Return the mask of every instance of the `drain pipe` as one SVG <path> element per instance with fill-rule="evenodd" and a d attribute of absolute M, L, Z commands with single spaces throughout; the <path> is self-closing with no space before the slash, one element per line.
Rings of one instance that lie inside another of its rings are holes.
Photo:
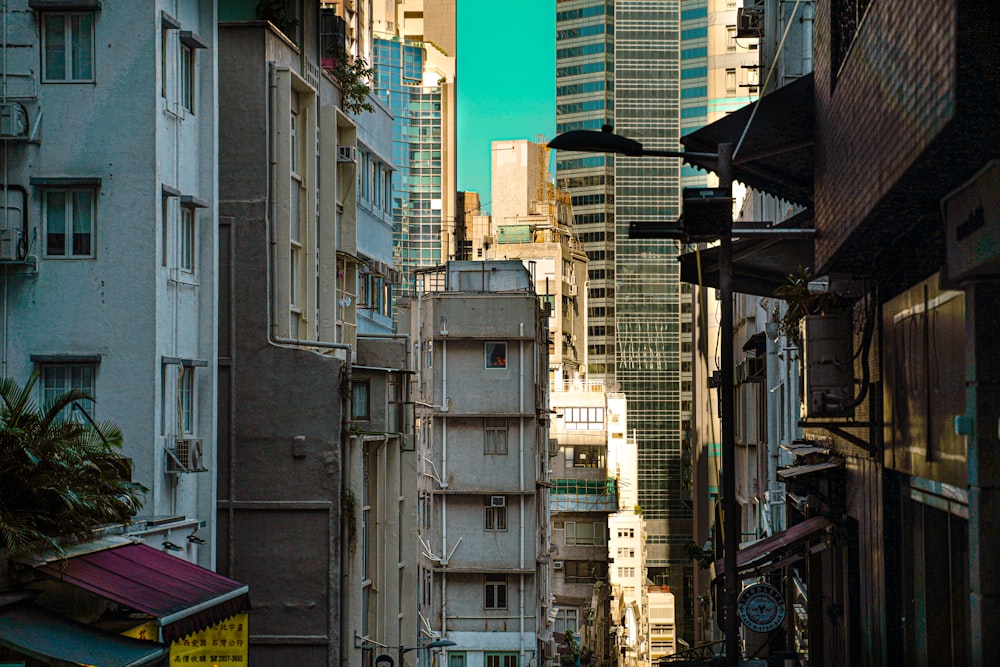
<path fill-rule="evenodd" d="M 519 365 L 519 415 L 518 419 L 519 427 L 519 499 L 520 514 L 519 537 L 519 569 L 525 570 L 525 478 L 524 474 L 525 460 L 525 437 L 524 428 L 525 396 L 524 336 L 525 326 L 524 322 L 519 322 L 519 353 L 518 357 Z M 525 622 L 525 577 L 522 571 L 519 577 L 519 634 L 518 643 L 521 664 L 525 664 L 525 648 L 524 644 Z"/>
<path fill-rule="evenodd" d="M 779 385 L 778 347 L 780 340 L 780 328 L 778 322 L 767 322 L 765 326 L 766 346 L 765 373 L 765 385 L 768 389 L 766 393 L 767 435 L 767 516 L 770 527 L 770 534 L 775 534 L 784 528 L 780 510 L 782 504 L 780 500 L 781 492 L 777 477 L 777 471 L 779 459 L 779 435 L 780 431 L 779 418 L 781 408 L 780 396 L 777 392 Z"/>
<path fill-rule="evenodd" d="M 813 71 L 813 34 L 814 2 L 802 2 L 802 16 L 800 20 L 802 24 L 802 71 L 803 75 L 807 74 Z"/>

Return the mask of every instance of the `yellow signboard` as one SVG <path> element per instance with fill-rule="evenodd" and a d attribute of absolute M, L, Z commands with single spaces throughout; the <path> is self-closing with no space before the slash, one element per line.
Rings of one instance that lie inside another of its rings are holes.
<path fill-rule="evenodd" d="M 170 666 L 197 664 L 209 667 L 246 666 L 248 662 L 248 614 L 238 614 L 230 618 L 204 630 L 189 635 L 172 643 L 170 649 Z"/>

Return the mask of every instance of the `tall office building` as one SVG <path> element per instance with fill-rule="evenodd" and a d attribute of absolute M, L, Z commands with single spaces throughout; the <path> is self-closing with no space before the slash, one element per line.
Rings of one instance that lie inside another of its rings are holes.
<path fill-rule="evenodd" d="M 691 346 L 690 319 L 690 291 L 680 285 L 675 241 L 628 239 L 628 223 L 673 220 L 679 216 L 680 163 L 677 159 L 643 158 L 563 152 L 557 159 L 559 186 L 571 190 L 580 236 L 590 257 L 590 373 L 604 377 L 628 396 L 629 425 L 637 431 L 639 502 L 646 520 L 647 577 L 656 585 L 669 585 L 678 599 L 678 625 L 681 637 L 688 633 L 693 568 L 684 546 L 691 540 L 690 472 L 689 452 L 691 368 L 688 354 Z M 680 133 L 680 0 L 570 0 L 557 3 L 557 132 L 597 128 L 609 122 L 617 133 L 637 140 L 649 149 L 677 150 Z"/>
<path fill-rule="evenodd" d="M 441 264 L 456 255 L 455 222 L 456 185 L 455 166 L 455 73 L 456 69 L 455 0 L 405 0 L 377 4 L 373 11 L 374 39 L 373 62 L 376 73 L 375 91 L 394 116 L 392 161 L 397 169 L 393 178 L 392 197 L 395 266 L 403 272 L 403 290 L 413 289 L 413 269 Z"/>

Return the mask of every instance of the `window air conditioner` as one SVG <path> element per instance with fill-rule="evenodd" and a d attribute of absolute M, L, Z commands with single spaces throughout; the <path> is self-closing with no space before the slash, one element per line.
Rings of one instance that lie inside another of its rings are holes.
<path fill-rule="evenodd" d="M 554 561 L 553 562 L 553 569 L 556 570 L 562 570 L 564 567 L 564 561 L 558 560 Z"/>
<path fill-rule="evenodd" d="M 28 122 L 27 113 L 23 105 L 15 102 L 5 102 L 0 104 L 0 138 L 22 138 L 28 136 Z"/>
<path fill-rule="evenodd" d="M 569 285 L 569 295 L 572 296 L 576 296 L 578 293 L 578 288 L 577 284 L 573 283 Z"/>
<path fill-rule="evenodd" d="M 337 151 L 337 158 L 338 162 L 356 162 L 356 147 L 352 146 L 338 146 Z"/>
<path fill-rule="evenodd" d="M 168 447 L 166 451 L 167 457 L 167 473 L 182 473 L 205 472 L 207 469 L 204 464 L 203 445 L 202 440 L 190 438 L 177 438 L 173 448 Z"/>
<path fill-rule="evenodd" d="M 21 259 L 20 255 L 22 243 L 22 229 L 19 227 L 0 227 L 0 261 L 17 261 Z"/>
<path fill-rule="evenodd" d="M 506 496 L 491 496 L 491 500 L 490 503 L 491 507 L 506 507 Z"/>

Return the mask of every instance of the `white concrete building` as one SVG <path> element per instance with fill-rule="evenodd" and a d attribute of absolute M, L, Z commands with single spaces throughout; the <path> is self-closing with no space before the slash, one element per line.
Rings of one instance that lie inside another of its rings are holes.
<path fill-rule="evenodd" d="M 551 637 L 549 622 L 548 429 L 546 320 L 526 270 L 519 261 L 450 262 L 444 270 L 417 272 L 418 296 L 401 307 L 400 318 L 412 340 L 417 369 L 413 394 L 418 479 L 417 519 L 420 639 L 455 641 L 447 650 L 448 667 L 529 667 L 541 664 L 543 647 Z M 414 651 L 405 660 L 425 659 L 425 651 Z"/>
<path fill-rule="evenodd" d="M 207 567 L 214 567 L 217 324 L 217 197 L 216 2 L 209 0 L 135 0 L 124 5 L 97 1 L 14 0 L 3 4 L 5 41 L 0 106 L 3 160 L 2 266 L 4 287 L 1 374 L 24 382 L 37 371 L 39 401 L 72 388 L 84 389 L 96 399 L 79 407 L 93 420 L 116 420 L 123 428 L 132 479 L 150 488 L 147 502 L 134 527 L 152 544 Z"/>
<path fill-rule="evenodd" d="M 608 453 L 608 474 L 618 478 L 619 510 L 608 518 L 609 530 L 608 548 L 610 560 L 609 575 L 612 592 L 612 622 L 618 642 L 618 656 L 631 666 L 648 663 L 648 603 L 646 595 L 646 572 L 644 543 L 645 523 L 638 501 L 638 450 L 635 438 L 627 429 L 627 400 L 624 394 L 609 394 L 608 401 L 609 421 L 617 427 L 610 431 L 611 438 Z"/>

